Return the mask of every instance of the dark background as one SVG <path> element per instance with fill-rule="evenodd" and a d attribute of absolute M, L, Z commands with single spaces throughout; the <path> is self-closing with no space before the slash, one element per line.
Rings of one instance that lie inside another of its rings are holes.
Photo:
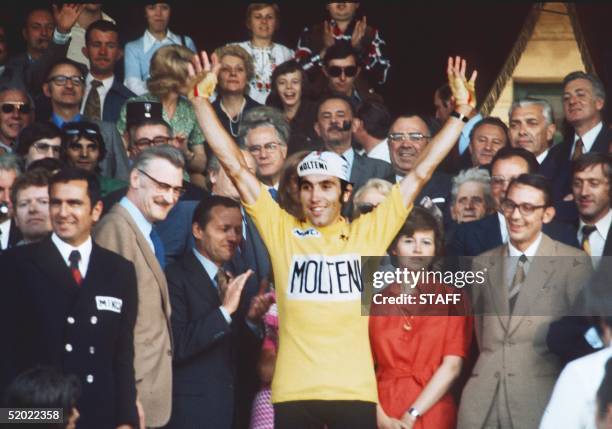
<path fill-rule="evenodd" d="M 471 3 L 445 4 L 438 2 L 417 2 L 381 0 L 369 0 L 361 3 L 358 15 L 366 15 L 369 24 L 379 29 L 387 43 L 386 49 L 392 65 L 387 84 L 379 90 L 394 113 L 409 111 L 430 115 L 433 111 L 433 92 L 445 79 L 446 60 L 449 55 L 462 55 L 468 59 L 470 69 L 475 67 L 479 72 L 477 88 L 479 102 L 484 99 L 514 43 L 532 3 Z M 172 2 L 171 30 L 178 34 L 187 34 L 193 38 L 198 48 L 210 51 L 222 44 L 249 39 L 244 23 L 247 2 L 234 0 L 207 1 Z M 598 73 L 609 89 L 612 85 L 609 78 L 612 61 L 610 52 L 612 4 L 581 4 L 577 6 L 579 19 Z M 281 27 L 275 40 L 294 49 L 303 27 L 322 20 L 326 17 L 324 2 L 303 1 L 299 2 L 279 2 L 281 9 Z M 118 22 L 123 42 L 141 37 L 144 30 L 143 4 L 138 2 L 115 2 L 105 4 L 103 10 Z M 42 3 L 5 1 L 0 4 L 0 16 L 7 26 L 9 37 L 9 46 L 15 53 L 22 49 L 21 28 L 26 11 Z"/>

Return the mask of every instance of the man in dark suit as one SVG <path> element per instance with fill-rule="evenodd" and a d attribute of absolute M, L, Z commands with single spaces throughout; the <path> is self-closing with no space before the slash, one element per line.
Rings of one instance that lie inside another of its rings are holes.
<path fill-rule="evenodd" d="M 475 256 L 499 246 L 508 241 L 508 233 L 505 219 L 500 209 L 508 187 L 511 180 L 522 174 L 531 174 L 538 170 L 538 165 L 535 156 L 525 149 L 507 147 L 500 150 L 493 159 L 492 168 L 491 193 L 496 205 L 496 212 L 479 220 L 458 225 L 448 249 L 447 254 L 455 256 Z M 552 221 L 543 225 L 543 231 L 553 239 L 578 248 L 574 227 L 570 225 L 560 222 Z"/>
<path fill-rule="evenodd" d="M 46 83 L 43 84 L 43 92 L 50 100 L 52 110 L 50 120 L 61 129 L 66 122 L 77 122 L 88 117 L 81 114 L 80 110 L 84 94 L 85 71 L 82 65 L 66 58 L 62 58 L 53 64 L 49 70 Z M 121 138 L 114 123 L 91 119 L 90 120 L 98 125 L 106 146 L 106 155 L 100 164 L 102 175 L 122 180 L 127 180 L 129 168 L 127 154 Z"/>
<path fill-rule="evenodd" d="M 171 420 L 167 427 L 184 429 L 200 427 L 204 421 L 207 427 L 222 429 L 232 428 L 234 408 L 235 360 L 242 354 L 259 350 L 261 328 L 258 324 L 270 305 L 270 300 L 261 293 L 251 301 L 246 316 L 238 311 L 242 291 L 248 277 L 252 274 L 251 269 L 230 280 L 222 267 L 231 260 L 242 239 L 242 217 L 239 203 L 226 197 L 213 196 L 199 204 L 194 213 L 192 231 L 195 238 L 195 248 L 176 263 L 169 266 L 166 272 L 172 308 L 172 329 L 175 349 L 174 356 L 173 409 Z"/>
<path fill-rule="evenodd" d="M 18 160 L 14 155 L 10 154 L 0 155 L 0 254 L 7 249 L 15 246 L 22 238 L 16 224 L 12 218 L 14 209 L 11 198 L 13 185 L 16 179 L 20 174 L 20 170 Z"/>
<path fill-rule="evenodd" d="M 85 115 L 91 118 L 115 123 L 118 119 L 121 108 L 128 98 L 136 96 L 114 75 L 115 65 L 124 55 L 120 45 L 118 28 L 114 23 L 104 20 L 98 20 L 89 25 L 85 34 L 85 45 L 82 52 L 90 61 L 90 70 L 85 81 L 85 89 L 84 100 L 81 111 Z"/>
<path fill-rule="evenodd" d="M 553 184 L 553 198 L 557 212 L 557 218 L 564 221 L 573 223 L 577 221 L 578 215 L 575 204 L 571 200 L 571 161 L 576 159 L 584 153 L 595 152 L 607 153 L 612 139 L 612 132 L 602 121 L 602 114 L 606 97 L 605 90 L 602 83 L 596 76 L 582 72 L 572 72 L 565 77 L 564 81 L 563 104 L 565 119 L 573 128 L 573 133 L 565 136 L 564 142 L 553 147 L 541 169 L 541 173 L 550 178 Z"/>
<path fill-rule="evenodd" d="M 610 189 L 612 169 L 612 162 L 609 154 L 589 153 L 581 156 L 573 163 L 572 180 L 572 192 L 580 217 L 577 237 L 583 249 L 591 256 L 593 267 L 602 271 L 609 265 L 609 258 L 612 254 L 612 212 L 610 204 Z M 604 346 L 590 318 L 574 316 L 564 318 L 551 324 L 547 340 L 550 349 L 566 362 L 584 356 Z M 589 314 L 584 308 L 577 308 L 575 314 L 582 315 Z M 579 305 L 587 306 L 586 297 L 582 296 Z"/>
<path fill-rule="evenodd" d="M 2 337 L 9 357 L 4 360 L 6 366 L 3 372 L 9 380 L 28 368 L 38 365 L 50 365 L 77 376 L 82 386 L 82 395 L 76 406 L 81 414 L 78 427 L 106 429 L 110 428 L 133 429 L 138 428 L 138 418 L 133 361 L 134 357 L 133 334 L 137 311 L 136 278 L 133 263 L 92 243 L 91 228 L 101 215 L 100 191 L 95 177 L 80 170 L 66 169 L 56 174 L 50 181 L 50 214 L 53 230 L 52 236 L 38 243 L 18 247 L 3 255 L 3 274 L 7 278 L 2 283 L 3 302 L 2 317 L 6 318 L 0 327 L 4 331 Z"/>

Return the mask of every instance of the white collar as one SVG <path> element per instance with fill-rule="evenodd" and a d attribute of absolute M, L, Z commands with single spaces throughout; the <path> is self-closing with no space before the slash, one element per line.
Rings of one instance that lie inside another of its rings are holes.
<path fill-rule="evenodd" d="M 507 243 L 508 241 L 508 236 L 507 223 L 505 218 L 503 214 L 499 212 L 497 212 L 498 220 L 499 218 L 501 237 L 502 235 L 502 243 Z"/>
<path fill-rule="evenodd" d="M 156 43 L 162 44 L 166 43 L 175 44 L 181 44 L 181 40 L 179 36 L 173 33 L 168 29 L 165 38 L 161 40 L 158 40 L 146 29 L 143 38 L 143 50 L 145 53 L 148 52 L 151 47 Z"/>
<path fill-rule="evenodd" d="M 114 75 L 102 80 L 94 78 L 91 74 L 88 74 L 86 78 L 86 86 L 90 86 L 92 81 L 95 80 L 99 80 L 104 88 L 105 92 L 107 92 L 112 86 L 114 82 Z"/>
<path fill-rule="evenodd" d="M 193 247 L 193 252 L 196 258 L 200 263 L 206 272 L 212 282 L 216 284 L 216 277 L 219 269 L 217 265 L 212 261 L 208 258 L 201 254 L 197 248 Z"/>
<path fill-rule="evenodd" d="M 69 257 L 72 251 L 77 250 L 80 254 L 81 258 L 79 264 L 79 269 L 83 277 L 85 277 L 89 263 L 92 250 L 92 240 L 90 235 L 86 241 L 77 247 L 72 246 L 64 241 L 54 232 L 51 236 L 51 239 L 60 253 L 64 261 L 68 265 L 70 265 Z"/>
<path fill-rule="evenodd" d="M 609 209 L 607 214 L 601 219 L 597 222 L 594 225 L 605 241 L 608 235 L 612 222 L 612 209 Z M 579 233 L 582 234 L 582 227 L 587 224 L 580 218 L 579 225 Z"/>
<path fill-rule="evenodd" d="M 542 164 L 542 163 L 545 159 L 548 154 L 549 150 L 550 149 L 546 149 L 546 150 L 536 157 L 538 164 Z"/>
<path fill-rule="evenodd" d="M 597 137 L 601 130 L 602 130 L 603 126 L 602 122 L 600 122 L 592 128 L 582 136 L 575 133 L 574 136 L 574 147 L 577 140 L 581 138 L 584 146 L 584 150 L 583 153 L 590 152 L 593 145 Z"/>
<path fill-rule="evenodd" d="M 543 235 L 541 231 L 538 236 L 534 242 L 523 252 L 519 250 L 513 246 L 510 239 L 508 241 L 508 252 L 510 257 L 518 257 L 524 254 L 528 259 L 529 259 L 535 256 L 542 240 Z"/>

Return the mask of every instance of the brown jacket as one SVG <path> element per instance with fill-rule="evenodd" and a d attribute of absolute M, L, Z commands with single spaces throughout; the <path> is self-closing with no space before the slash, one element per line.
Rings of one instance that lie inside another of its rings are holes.
<path fill-rule="evenodd" d="M 170 306 L 167 281 L 153 251 L 128 211 L 119 204 L 115 204 L 108 214 L 101 219 L 94 232 L 94 238 L 97 244 L 121 255 L 133 263 L 136 270 L 138 293 L 138 312 L 134 334 L 135 357 L 134 362 L 136 385 L 139 399 L 143 405 L 147 427 L 161 427 L 167 423 L 171 415 L 172 379 L 172 344 L 170 324 Z"/>
<path fill-rule="evenodd" d="M 504 276 L 504 263 L 517 263 L 507 256 L 509 247 L 505 244 L 482 254 L 474 260 L 473 272 L 486 270 L 487 280 L 484 285 L 472 287 L 474 301 L 476 334 L 480 351 L 480 355 L 462 395 L 458 418 L 458 429 L 471 429 L 483 427 L 496 396 L 498 389 L 503 390 L 507 399 L 507 409 L 515 428 L 537 428 L 561 368 L 557 357 L 548 350 L 546 344 L 546 335 L 551 322 L 568 313 L 577 295 L 590 276 L 592 270 L 589 258 L 582 251 L 553 240 L 544 234 L 535 259 L 531 260 L 527 276 L 517 298 L 514 310 L 510 315 L 507 285 Z"/>

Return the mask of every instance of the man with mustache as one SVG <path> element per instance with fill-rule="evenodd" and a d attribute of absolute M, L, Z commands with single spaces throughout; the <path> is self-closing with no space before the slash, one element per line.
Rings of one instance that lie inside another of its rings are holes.
<path fill-rule="evenodd" d="M 135 263 L 138 292 L 138 312 L 134 334 L 135 352 L 134 363 L 136 386 L 145 414 L 147 427 L 163 427 L 171 416 L 172 372 L 172 347 L 170 325 L 170 306 L 167 281 L 163 271 L 165 263 L 165 251 L 160 236 L 153 227 L 154 223 L 164 220 L 183 192 L 184 158 L 179 150 L 167 145 L 161 145 L 144 150 L 135 159 L 130 171 L 128 193 L 101 220 L 95 229 L 94 238 L 99 245 L 117 253 Z"/>

